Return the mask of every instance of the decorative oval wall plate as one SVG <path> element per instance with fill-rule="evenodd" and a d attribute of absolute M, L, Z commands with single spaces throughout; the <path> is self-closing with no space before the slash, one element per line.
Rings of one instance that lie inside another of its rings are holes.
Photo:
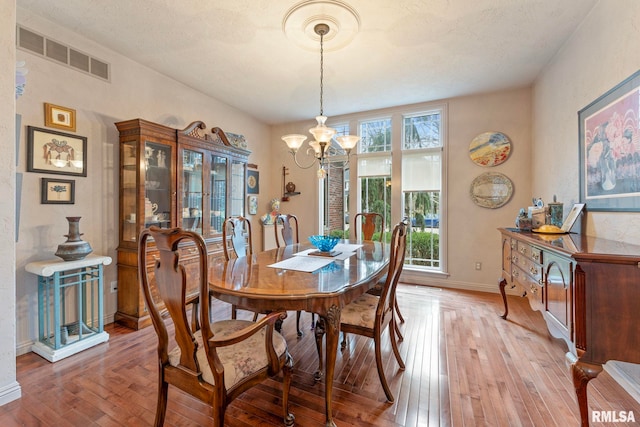
<path fill-rule="evenodd" d="M 505 205 L 511 198 L 513 191 L 513 183 L 508 177 L 500 173 L 491 172 L 487 172 L 475 178 L 470 187 L 470 195 L 475 204 L 482 207 L 494 209 Z"/>
<path fill-rule="evenodd" d="M 498 165 L 506 161 L 510 155 L 511 143 L 507 136 L 499 132 L 485 132 L 475 137 L 470 144 L 469 149 L 469 154 L 472 161 L 476 164 L 485 167 L 489 167 Z"/>

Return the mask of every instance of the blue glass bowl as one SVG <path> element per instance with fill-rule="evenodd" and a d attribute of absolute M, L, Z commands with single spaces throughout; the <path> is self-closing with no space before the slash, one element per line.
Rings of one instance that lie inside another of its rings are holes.
<path fill-rule="evenodd" d="M 316 248 L 322 252 L 330 252 L 337 244 L 341 239 L 338 237 L 319 235 L 313 235 L 309 236 L 309 240 Z"/>

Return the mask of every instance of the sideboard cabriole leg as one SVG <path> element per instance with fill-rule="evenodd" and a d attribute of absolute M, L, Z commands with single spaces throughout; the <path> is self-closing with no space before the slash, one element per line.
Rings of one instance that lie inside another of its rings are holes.
<path fill-rule="evenodd" d="M 506 320 L 508 313 L 508 307 L 506 294 L 505 289 L 505 285 L 506 287 L 507 283 L 506 279 L 502 278 L 501 278 L 499 282 L 499 287 L 503 302 L 505 308 L 505 312 L 499 317 L 501 317 Z"/>
<path fill-rule="evenodd" d="M 318 319 L 315 325 L 315 329 L 314 331 L 317 351 L 319 362 L 317 371 L 314 374 L 314 379 L 317 381 L 322 380 L 324 368 L 323 363 L 323 352 L 322 343 L 325 332 L 325 321 L 322 316 L 318 316 Z"/>
<path fill-rule="evenodd" d="M 571 372 L 578 402 L 582 427 L 589 427 L 589 415 L 587 390 L 588 382 L 597 376 L 602 370 L 602 366 L 598 365 L 583 363 L 578 361 L 571 365 Z"/>

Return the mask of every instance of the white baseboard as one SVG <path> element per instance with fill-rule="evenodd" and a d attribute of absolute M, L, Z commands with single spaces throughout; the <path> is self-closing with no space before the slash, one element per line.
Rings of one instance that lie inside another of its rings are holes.
<path fill-rule="evenodd" d="M 495 283 L 490 284 L 459 281 L 455 281 L 446 279 L 447 276 L 439 277 L 440 275 L 431 274 L 417 271 L 407 270 L 405 269 L 402 274 L 400 281 L 403 283 L 429 286 L 456 289 L 494 293 L 499 293 L 498 279 Z M 506 287 L 506 293 L 509 295 L 521 295 L 521 291 L 517 287 L 512 289 L 510 287 Z"/>
<path fill-rule="evenodd" d="M 16 381 L 4 387 L 0 388 L 0 406 L 2 406 L 17 399 L 21 398 L 21 388 L 20 384 Z"/>
<path fill-rule="evenodd" d="M 603 367 L 606 372 L 631 395 L 634 399 L 640 403 L 640 364 L 634 364 L 626 362 L 616 361 L 611 360 L 607 362 Z"/>
<path fill-rule="evenodd" d="M 25 354 L 29 352 L 31 352 L 31 346 L 33 345 L 34 341 L 26 341 L 28 342 L 23 342 L 18 344 L 16 348 L 16 356 L 24 355 Z"/>

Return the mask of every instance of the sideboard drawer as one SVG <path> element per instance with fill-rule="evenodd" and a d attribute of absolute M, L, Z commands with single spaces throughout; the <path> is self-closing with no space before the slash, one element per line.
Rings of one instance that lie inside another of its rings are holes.
<path fill-rule="evenodd" d="M 517 241 L 517 252 L 521 255 L 525 257 L 530 259 L 535 262 L 541 264 L 543 263 L 543 252 L 541 249 L 522 241 Z"/>
<path fill-rule="evenodd" d="M 515 282 L 520 285 L 527 294 L 534 309 L 539 310 L 543 310 L 543 282 L 538 278 L 536 278 L 531 275 L 525 270 L 518 266 L 514 265 L 512 275 Z"/>
<path fill-rule="evenodd" d="M 523 257 L 519 257 L 518 260 L 517 266 L 526 272 L 526 274 L 530 276 L 535 282 L 540 283 L 542 282 L 542 274 L 543 266 L 535 262 L 528 258 Z"/>

